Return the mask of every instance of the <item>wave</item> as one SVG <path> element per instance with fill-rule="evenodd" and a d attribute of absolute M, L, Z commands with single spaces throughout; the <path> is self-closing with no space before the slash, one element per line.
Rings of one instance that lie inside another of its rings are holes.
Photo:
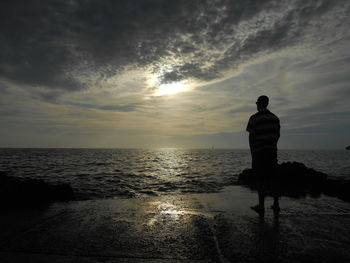
<path fill-rule="evenodd" d="M 251 167 L 251 159 L 249 150 L 196 150 L 174 149 L 151 150 L 85 149 L 77 149 L 73 151 L 69 149 L 64 149 L 57 151 L 46 149 L 0 149 L 0 170 L 6 171 L 10 175 L 27 178 L 36 178 L 55 183 L 69 183 L 76 192 L 80 198 L 87 199 L 103 198 L 115 196 L 129 198 L 135 198 L 146 195 L 166 195 L 178 193 L 198 193 L 219 191 L 225 186 L 230 185 L 237 181 L 237 175 L 243 170 Z M 334 176 L 350 177 L 350 155 L 344 151 L 280 151 L 279 156 L 280 161 L 300 161 L 313 168 Z"/>

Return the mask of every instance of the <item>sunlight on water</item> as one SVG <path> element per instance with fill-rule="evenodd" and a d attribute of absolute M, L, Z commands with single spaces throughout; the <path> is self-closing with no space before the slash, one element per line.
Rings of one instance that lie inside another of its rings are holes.
<path fill-rule="evenodd" d="M 154 216 L 149 219 L 147 224 L 150 225 L 154 225 L 157 221 L 162 220 L 162 217 L 165 216 L 169 217 L 173 219 L 178 219 L 180 215 L 182 215 L 186 213 L 186 211 L 182 209 L 182 207 L 176 205 L 176 200 L 171 199 L 173 200 L 169 200 L 150 202 L 148 203 L 149 207 L 147 212 L 154 215 Z"/>
<path fill-rule="evenodd" d="M 175 216 L 179 215 L 184 213 L 184 211 L 179 210 L 175 205 L 167 203 L 163 203 L 158 205 L 158 208 L 162 214 L 174 215 Z"/>
<path fill-rule="evenodd" d="M 181 220 L 185 222 L 191 217 L 183 217 L 186 215 L 194 215 L 209 218 L 213 218 L 213 213 L 205 211 L 201 208 L 198 207 L 197 201 L 191 202 L 195 199 L 187 198 L 182 198 L 185 196 L 177 195 L 164 196 L 156 201 L 151 201 L 146 203 L 145 212 L 150 215 L 152 215 L 148 220 L 147 225 L 152 226 L 162 221 L 166 218 L 166 220 Z"/>
<path fill-rule="evenodd" d="M 132 198 L 145 195 L 150 196 L 216 192 L 236 181 L 239 173 L 243 170 L 251 167 L 251 159 L 249 150 L 192 149 L 157 149 L 153 150 L 141 149 L 0 149 L 0 171 L 5 171 L 10 175 L 28 178 L 42 179 L 50 183 L 70 183 L 79 198 L 86 199 L 102 198 L 118 196 Z M 304 151 L 280 150 L 279 155 L 279 162 L 292 161 L 303 162 L 308 166 L 333 176 L 344 177 L 350 177 L 350 153 L 343 151 Z M 167 213 L 174 214 L 181 210 L 167 205 Z"/>

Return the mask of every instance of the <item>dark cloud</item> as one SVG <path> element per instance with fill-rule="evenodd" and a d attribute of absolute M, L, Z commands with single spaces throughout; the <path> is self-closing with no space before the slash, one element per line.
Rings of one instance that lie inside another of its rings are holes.
<path fill-rule="evenodd" d="M 246 105 L 244 106 L 243 106 L 236 108 L 233 109 L 228 111 L 227 113 L 231 115 L 231 114 L 233 115 L 241 113 L 245 113 L 250 112 L 248 113 L 255 112 L 253 111 L 257 108 L 251 105 Z"/>
<path fill-rule="evenodd" d="M 93 104 L 79 103 L 71 103 L 70 105 L 84 108 L 93 109 L 106 110 L 110 111 L 125 112 L 130 112 L 135 111 L 139 108 L 138 105 L 107 105 L 101 106 Z"/>
<path fill-rule="evenodd" d="M 49 0 L 44 2 L 39 0 L 23 1 L 1 1 L 0 14 L 2 19 L 0 41 L 0 77 L 28 85 L 71 91 L 83 89 L 87 84 L 80 77 L 96 71 L 104 78 L 117 74 L 130 67 L 149 67 L 162 72 L 161 81 L 165 83 L 190 78 L 208 80 L 218 78 L 224 70 L 233 69 L 250 60 L 302 41 L 309 27 L 316 25 L 313 19 L 317 19 L 337 7 L 349 10 L 346 1 L 330 1 L 326 0 L 314 1 L 239 0 L 235 1 L 224 0 L 190 1 L 184 0 L 168 1 L 156 0 L 94 1 L 90 0 L 74 1 Z M 48 100 L 60 93 L 47 93 Z M 327 21 L 327 26 L 332 29 L 333 21 Z M 170 69 L 165 72 L 161 69 L 170 65 Z M 337 17 L 338 22 L 347 18 Z"/>

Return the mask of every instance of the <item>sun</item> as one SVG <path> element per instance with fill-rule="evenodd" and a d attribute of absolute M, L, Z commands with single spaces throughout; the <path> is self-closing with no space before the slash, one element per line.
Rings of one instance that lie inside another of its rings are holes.
<path fill-rule="evenodd" d="M 159 79 L 156 75 L 152 75 L 150 79 L 149 78 L 149 82 L 151 86 L 156 88 L 156 90 L 154 94 L 155 96 L 159 96 L 172 95 L 181 92 L 186 91 L 188 88 L 188 86 L 186 82 L 185 81 L 181 81 L 173 82 L 165 84 L 161 84 L 160 80 Z"/>
<path fill-rule="evenodd" d="M 167 84 L 163 84 L 158 87 L 158 89 L 155 94 L 156 94 L 156 96 L 172 95 L 186 90 L 187 88 L 186 84 L 181 82 L 174 82 Z"/>

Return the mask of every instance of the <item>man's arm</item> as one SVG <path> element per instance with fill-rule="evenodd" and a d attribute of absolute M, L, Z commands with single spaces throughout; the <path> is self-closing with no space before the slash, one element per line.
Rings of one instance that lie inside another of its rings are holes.
<path fill-rule="evenodd" d="M 280 136 L 280 121 L 277 117 L 278 121 L 278 126 L 277 137 L 277 141 L 276 142 L 279 140 Z"/>
<path fill-rule="evenodd" d="M 250 133 L 250 134 L 254 132 L 254 122 L 251 116 L 250 118 L 247 125 L 246 130 L 246 131 Z"/>
<path fill-rule="evenodd" d="M 254 143 L 254 121 L 252 117 L 250 117 L 246 128 L 246 131 L 249 132 L 249 142 L 250 150 L 252 151 Z"/>

